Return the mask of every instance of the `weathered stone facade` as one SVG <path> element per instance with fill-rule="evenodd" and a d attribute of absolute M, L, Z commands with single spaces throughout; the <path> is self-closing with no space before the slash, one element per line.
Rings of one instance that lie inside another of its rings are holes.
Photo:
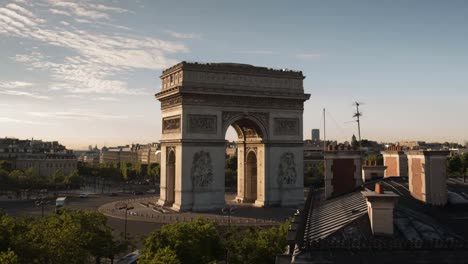
<path fill-rule="evenodd" d="M 162 114 L 161 163 L 161 189 L 160 204 L 172 206 L 175 210 L 212 210 L 224 206 L 225 133 L 230 125 L 238 134 L 237 146 L 238 166 L 238 186 L 237 201 L 252 202 L 257 206 L 282 205 L 297 205 L 303 203 L 303 142 L 302 127 L 303 105 L 310 95 L 304 94 L 303 83 L 304 76 L 300 72 L 277 70 L 243 64 L 221 63 L 203 64 L 182 62 L 164 71 L 161 77 L 162 83 L 161 92 L 155 95 L 161 103 Z M 172 149 L 175 160 L 174 167 L 169 163 L 168 148 Z"/>

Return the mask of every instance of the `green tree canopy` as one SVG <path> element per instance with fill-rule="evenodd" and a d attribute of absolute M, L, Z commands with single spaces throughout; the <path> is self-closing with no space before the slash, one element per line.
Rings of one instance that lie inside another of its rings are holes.
<path fill-rule="evenodd" d="M 359 142 L 357 140 L 355 135 L 353 134 L 351 141 L 351 146 L 353 149 L 357 149 L 359 146 Z"/>
<path fill-rule="evenodd" d="M 158 163 L 152 163 L 148 166 L 147 167 L 147 174 L 150 179 L 152 179 L 153 183 L 153 185 L 160 182 L 160 164 Z"/>
<path fill-rule="evenodd" d="M 52 214 L 44 218 L 15 218 L 4 215 L 0 215 L 0 251 L 5 251 L 11 248 L 17 255 L 20 263 L 87 263 L 93 258 L 98 261 L 101 257 L 113 258 L 115 254 L 125 249 L 124 243 L 113 240 L 111 229 L 106 225 L 107 218 L 102 214 L 90 211 L 62 211 L 60 215 Z"/>
<path fill-rule="evenodd" d="M 255 228 L 250 228 L 246 230 L 235 230 L 227 241 L 227 244 L 229 263 L 238 264 L 264 264 L 275 263 L 276 255 L 283 253 L 285 251 L 287 244 L 287 233 L 290 222 L 288 221 L 279 226 L 264 230 L 260 230 Z"/>
<path fill-rule="evenodd" d="M 19 264 L 17 254 L 16 256 L 15 252 L 8 249 L 7 251 L 1 252 L 0 253 L 0 263 L 5 264 Z"/>
<path fill-rule="evenodd" d="M 164 247 L 166 248 L 160 248 L 153 254 L 147 254 L 139 258 L 138 263 L 149 264 L 181 264 L 180 260 L 177 258 L 177 254 L 173 250 L 168 247 Z"/>
<path fill-rule="evenodd" d="M 8 172 L 10 172 L 12 169 L 12 164 L 9 162 L 5 160 L 0 160 L 0 170 L 4 170 Z"/>
<path fill-rule="evenodd" d="M 372 155 L 368 155 L 366 159 L 368 161 L 376 162 L 378 166 L 379 165 L 383 165 L 384 160 L 383 159 L 383 155 L 381 154 L 370 154 Z"/>
<path fill-rule="evenodd" d="M 463 167 L 462 166 L 462 162 L 459 156 L 450 156 L 452 157 L 448 157 L 447 165 L 447 169 L 449 174 L 449 176 L 458 176 L 460 173 Z"/>
<path fill-rule="evenodd" d="M 156 259 L 156 253 L 160 250 L 168 248 L 174 252 L 181 263 L 209 263 L 217 260 L 222 259 L 224 250 L 220 236 L 214 224 L 206 220 L 200 218 L 188 223 L 177 223 L 163 226 L 160 230 L 153 231 L 146 240 L 142 252 L 142 261 L 139 260 L 139 263 L 158 263 L 152 261 Z"/>
<path fill-rule="evenodd" d="M 466 174 L 468 174 L 468 152 L 460 156 L 462 168 L 462 172 Z"/>

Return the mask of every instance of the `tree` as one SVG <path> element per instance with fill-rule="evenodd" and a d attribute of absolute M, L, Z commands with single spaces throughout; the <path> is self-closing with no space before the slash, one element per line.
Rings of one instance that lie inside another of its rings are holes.
<path fill-rule="evenodd" d="M 368 161 L 372 162 L 376 162 L 377 165 L 383 165 L 383 155 L 381 154 L 371 154 L 373 155 L 368 155 L 366 159 Z"/>
<path fill-rule="evenodd" d="M 147 175 L 148 175 L 151 180 L 152 178 L 153 185 L 156 185 L 156 181 L 158 184 L 160 181 L 160 164 L 158 163 L 152 163 L 148 166 L 147 167 Z"/>
<path fill-rule="evenodd" d="M 459 176 L 462 169 L 462 162 L 459 156 L 450 156 L 452 157 L 448 157 L 447 165 L 447 169 L 449 174 L 449 176 Z"/>
<path fill-rule="evenodd" d="M 214 224 L 206 220 L 200 218 L 188 223 L 182 222 L 163 226 L 160 230 L 153 231 L 146 240 L 142 252 L 143 263 L 151 263 L 156 253 L 161 249 L 168 248 L 174 251 L 181 263 L 209 263 L 221 259 L 224 251 L 220 236 Z"/>
<path fill-rule="evenodd" d="M 113 240 L 111 229 L 106 225 L 107 218 L 103 215 L 99 213 L 90 211 L 69 211 L 63 210 L 60 215 L 52 214 L 44 218 L 15 218 L 0 214 L 0 251 L 4 251 L 10 248 L 17 254 L 19 262 L 24 263 L 88 263 L 92 257 L 98 264 L 103 256 L 112 259 L 114 255 L 126 249 L 126 244 L 119 241 Z"/>
<path fill-rule="evenodd" d="M 313 165 L 309 164 L 306 168 L 304 175 L 304 186 L 308 187 L 319 188 L 320 188 L 324 186 L 324 164 L 323 162 L 319 162 L 318 164 Z"/>
<path fill-rule="evenodd" d="M 19 264 L 17 254 L 16 256 L 15 252 L 8 249 L 7 251 L 1 252 L 0 253 L 0 263 L 5 264 Z"/>
<path fill-rule="evenodd" d="M 138 263 L 149 264 L 181 264 L 180 260 L 177 258 L 177 254 L 171 249 L 168 247 L 164 247 L 166 248 L 160 248 L 153 254 L 147 254 L 139 258 Z"/>
<path fill-rule="evenodd" d="M 65 176 L 64 176 L 62 171 L 60 170 L 55 170 L 53 174 L 52 175 L 51 180 L 51 184 L 57 188 L 58 187 L 63 185 L 65 180 Z"/>
<path fill-rule="evenodd" d="M 4 170 L 8 172 L 10 172 L 12 169 L 12 164 L 9 162 L 5 160 L 0 160 L 0 170 Z"/>
<path fill-rule="evenodd" d="M 238 159 L 237 161 L 237 156 L 230 156 L 226 159 L 225 174 L 225 187 L 229 188 L 234 190 L 237 189 L 237 173 L 238 175 L 237 166 Z"/>
<path fill-rule="evenodd" d="M 285 251 L 287 244 L 287 234 L 290 222 L 289 220 L 282 224 L 282 225 L 265 230 L 261 230 L 253 228 L 241 231 L 242 230 L 235 230 L 229 238 L 227 244 L 229 263 L 238 264 L 244 263 L 249 264 L 262 264 L 275 263 L 276 255 L 283 253 Z"/>
<path fill-rule="evenodd" d="M 353 149 L 357 149 L 359 147 L 359 143 L 356 138 L 354 134 L 353 135 L 351 141 L 351 146 Z"/>
<path fill-rule="evenodd" d="M 65 176 L 64 181 L 64 182 L 68 187 L 75 188 L 80 186 L 83 182 L 83 180 L 79 175 L 77 170 L 70 172 L 69 174 Z"/>
<path fill-rule="evenodd" d="M 462 168 L 462 173 L 467 174 L 468 174 L 468 152 L 460 156 Z"/>

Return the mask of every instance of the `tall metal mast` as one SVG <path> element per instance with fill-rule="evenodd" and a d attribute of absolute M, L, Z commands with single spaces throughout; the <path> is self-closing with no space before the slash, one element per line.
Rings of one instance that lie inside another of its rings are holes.
<path fill-rule="evenodd" d="M 359 112 L 359 109 L 360 103 L 356 101 L 355 103 L 356 109 L 356 113 L 352 116 L 358 119 L 356 121 L 358 125 L 358 134 L 359 142 L 361 142 L 361 138 L 360 123 L 360 116 L 362 116 L 362 112 Z"/>
<path fill-rule="evenodd" d="M 324 138 L 323 142 L 324 140 L 323 145 L 324 151 L 326 151 L 326 133 L 325 118 L 325 108 L 323 108 L 323 112 L 324 124 L 323 123 L 324 128 L 323 132 L 324 134 Z"/>

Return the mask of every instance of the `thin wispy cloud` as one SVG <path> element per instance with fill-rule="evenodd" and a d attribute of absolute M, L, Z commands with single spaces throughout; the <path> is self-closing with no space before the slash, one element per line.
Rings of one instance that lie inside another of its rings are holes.
<path fill-rule="evenodd" d="M 40 122 L 27 120 L 17 119 L 6 117 L 0 117 L 0 123 L 13 123 L 20 124 L 37 125 L 48 125 L 49 123 Z"/>
<path fill-rule="evenodd" d="M 70 119 L 77 120 L 99 120 L 120 119 L 126 119 L 129 117 L 126 115 L 113 115 L 100 113 L 81 111 L 60 111 L 58 112 L 29 112 L 28 114 L 32 116 L 44 118 Z"/>
<path fill-rule="evenodd" d="M 99 101 L 120 101 L 120 99 L 115 97 L 95 97 L 97 98 L 93 98 L 92 100 Z"/>
<path fill-rule="evenodd" d="M 184 33 L 172 31 L 168 30 L 167 33 L 169 33 L 172 37 L 180 39 L 201 39 L 202 37 L 202 35 L 201 34 L 191 33 Z"/>
<path fill-rule="evenodd" d="M 20 96 L 33 98 L 37 99 L 46 100 L 50 99 L 50 97 L 46 95 L 42 95 L 34 93 L 22 91 L 14 90 L 0 90 L 0 94 L 12 96 Z"/>
<path fill-rule="evenodd" d="M 28 87 L 33 85 L 33 83 L 20 81 L 0 81 L 0 88 L 7 88 L 5 89 L 17 88 Z"/>
<path fill-rule="evenodd" d="M 53 0 L 49 0 L 48 3 L 55 8 L 51 8 L 57 11 L 57 9 L 63 9 L 58 11 L 66 12 L 71 15 L 75 15 L 77 16 L 95 20 L 100 19 L 110 19 L 110 15 L 104 12 L 109 11 L 120 13 L 124 13 L 129 11 L 128 10 L 120 8 L 108 6 L 100 4 L 94 4 L 87 2 L 83 1 L 77 2 L 67 1 Z M 64 15 L 66 14 L 62 13 Z"/>
<path fill-rule="evenodd" d="M 242 51 L 237 51 L 233 53 L 244 54 L 249 54 L 266 55 L 270 55 L 274 54 L 274 52 L 270 50 L 246 50 Z"/>
<path fill-rule="evenodd" d="M 70 93 L 137 94 L 143 93 L 143 91 L 129 87 L 124 76 L 137 69 L 160 70 L 178 62 L 168 56 L 172 54 L 188 52 L 188 48 L 182 43 L 146 36 L 141 36 L 132 32 L 130 28 L 124 26 L 111 23 L 112 15 L 132 12 L 125 9 L 108 5 L 98 4 L 88 1 L 73 2 L 71 1 L 43 0 L 35 2 L 34 8 L 20 2 L 0 7 L 0 37 L 5 37 L 37 41 L 50 46 L 56 46 L 66 50 L 59 55 L 55 54 L 51 56 L 40 50 L 18 54 L 10 58 L 18 62 L 24 63 L 30 69 L 47 73 L 50 78 L 49 86 L 55 91 L 59 90 Z M 86 23 L 94 28 L 98 27 L 107 28 L 111 27 L 127 31 L 119 34 L 111 34 L 106 30 L 93 30 L 80 28 L 80 23 L 69 24 L 73 21 Z M 182 38 L 198 37 L 197 35 L 181 34 Z M 47 20 L 54 21 L 58 17 L 61 22 L 52 24 Z"/>
<path fill-rule="evenodd" d="M 295 54 L 294 57 L 300 59 L 311 60 L 320 59 L 328 55 L 320 53 L 297 53 L 299 54 Z"/>

